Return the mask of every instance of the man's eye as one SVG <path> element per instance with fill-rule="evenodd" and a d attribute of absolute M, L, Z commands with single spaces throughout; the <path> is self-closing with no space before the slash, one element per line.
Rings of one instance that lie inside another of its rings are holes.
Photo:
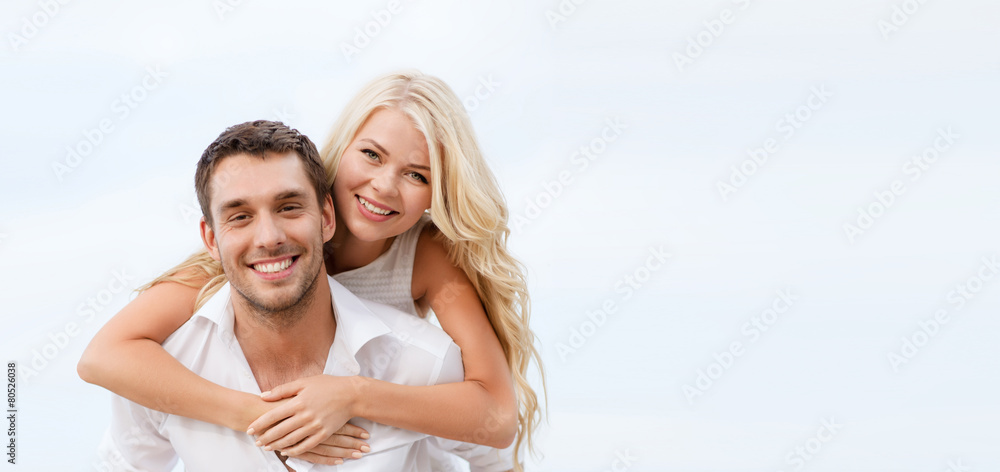
<path fill-rule="evenodd" d="M 283 206 L 280 211 L 290 211 L 295 210 L 299 208 L 297 205 L 285 205 L 287 206 Z"/>
<path fill-rule="evenodd" d="M 249 218 L 249 217 L 250 216 L 241 214 L 242 215 L 236 215 L 232 216 L 229 220 L 231 222 L 237 222 L 245 220 Z"/>

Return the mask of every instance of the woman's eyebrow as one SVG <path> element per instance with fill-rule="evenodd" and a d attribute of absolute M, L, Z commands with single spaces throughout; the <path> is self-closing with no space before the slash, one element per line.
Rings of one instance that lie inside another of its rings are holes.
<path fill-rule="evenodd" d="M 387 150 L 378 143 L 373 140 L 369 138 L 362 138 L 361 141 L 366 141 L 370 143 L 375 147 L 384 155 L 388 157 L 390 154 Z"/>
<path fill-rule="evenodd" d="M 390 153 L 383 147 L 378 143 L 372 139 L 368 138 L 361 138 L 360 141 L 364 141 L 369 143 L 378 149 L 383 155 L 387 157 L 391 157 Z M 424 170 L 429 172 L 431 170 L 429 166 L 419 164 L 411 163 L 407 166 L 414 168 Z"/>

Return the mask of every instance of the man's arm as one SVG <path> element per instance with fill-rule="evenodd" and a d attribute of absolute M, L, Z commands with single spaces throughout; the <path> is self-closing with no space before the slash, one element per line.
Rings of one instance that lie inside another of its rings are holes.
<path fill-rule="evenodd" d="M 98 454 L 102 464 L 101 470 L 108 470 L 118 472 L 170 472 L 177 463 L 178 457 L 169 440 L 160 433 L 159 428 L 168 415 L 147 409 L 121 397 L 113 396 L 111 423 L 99 448 Z"/>

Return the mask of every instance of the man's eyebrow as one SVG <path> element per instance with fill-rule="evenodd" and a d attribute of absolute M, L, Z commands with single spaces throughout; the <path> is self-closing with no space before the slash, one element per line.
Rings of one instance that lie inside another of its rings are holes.
<path fill-rule="evenodd" d="M 242 199 L 234 199 L 222 203 L 222 204 L 219 208 L 220 214 L 228 210 L 246 205 L 248 203 Z"/>
<path fill-rule="evenodd" d="M 288 190 L 283 192 L 276 195 L 274 200 L 286 200 L 290 199 L 303 198 L 307 196 L 305 191 L 300 190 Z"/>
<path fill-rule="evenodd" d="M 390 153 L 383 147 L 380 144 L 373 140 L 369 138 L 363 138 L 359 141 L 366 141 L 370 143 L 379 150 L 382 154 L 386 156 L 390 156 Z"/>
<path fill-rule="evenodd" d="M 275 201 L 286 200 L 300 198 L 304 198 L 307 196 L 305 191 L 298 189 L 284 191 L 278 194 L 274 198 Z M 220 213 L 236 208 L 248 205 L 248 202 L 244 199 L 234 199 L 223 202 L 219 208 Z"/>

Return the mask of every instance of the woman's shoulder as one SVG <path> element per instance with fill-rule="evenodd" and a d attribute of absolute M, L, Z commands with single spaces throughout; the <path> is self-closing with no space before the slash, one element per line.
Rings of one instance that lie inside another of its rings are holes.
<path fill-rule="evenodd" d="M 417 244 L 414 258 L 413 277 L 415 289 L 420 284 L 419 290 L 414 290 L 415 294 L 422 295 L 427 287 L 427 283 L 439 283 L 464 274 L 460 268 L 453 262 L 451 252 L 452 244 L 433 223 L 429 223 L 421 231 Z"/>
<path fill-rule="evenodd" d="M 421 263 L 421 258 L 431 258 L 434 260 L 447 259 L 448 251 L 450 245 L 447 239 L 429 217 L 425 217 L 413 228 L 418 230 L 415 252 L 414 264 L 417 265 Z M 420 224 L 421 228 L 415 228 Z"/>
<path fill-rule="evenodd" d="M 429 215 L 425 214 L 408 230 L 404 234 L 419 241 L 424 239 L 427 234 L 439 233 L 439 231 Z"/>

